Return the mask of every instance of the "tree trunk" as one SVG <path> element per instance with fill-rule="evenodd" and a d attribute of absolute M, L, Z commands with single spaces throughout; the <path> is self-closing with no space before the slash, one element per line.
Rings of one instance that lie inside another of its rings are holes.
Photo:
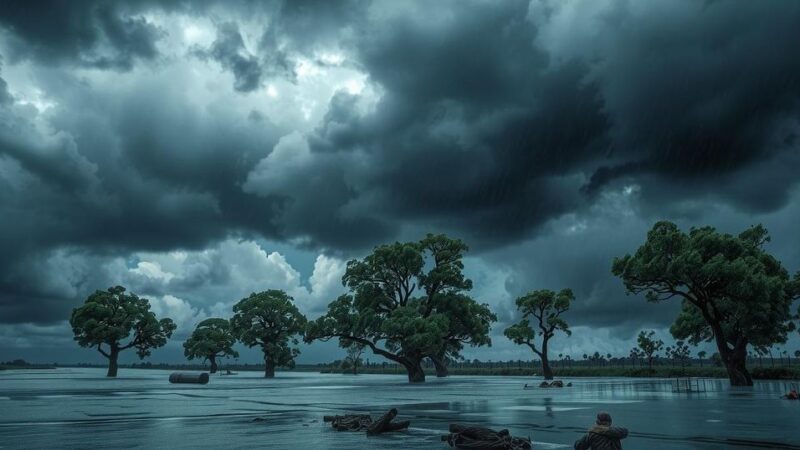
<path fill-rule="evenodd" d="M 725 339 L 721 326 L 717 323 L 710 323 L 721 359 L 725 366 L 728 373 L 731 386 L 753 386 L 752 378 L 746 368 L 747 356 L 747 340 L 740 336 L 736 339 L 736 344 L 732 350 Z"/>
<path fill-rule="evenodd" d="M 265 370 L 264 377 L 267 378 L 274 378 L 275 374 L 275 363 L 272 359 L 268 358 L 265 358 Z"/>
<path fill-rule="evenodd" d="M 213 355 L 209 357 L 210 367 L 210 373 L 213 374 L 217 372 L 218 367 L 216 361 L 216 357 L 217 356 Z"/>
<path fill-rule="evenodd" d="M 545 380 L 553 380 L 553 373 L 549 363 L 548 356 L 548 340 L 544 339 L 542 343 L 542 350 L 540 356 L 543 376 Z"/>
<path fill-rule="evenodd" d="M 433 362 L 435 369 L 437 377 L 446 377 L 450 374 L 447 366 L 442 356 L 431 356 L 428 358 Z"/>
<path fill-rule="evenodd" d="M 425 382 L 425 374 L 422 368 L 420 359 L 409 358 L 405 358 L 400 362 L 404 366 L 408 373 L 408 379 L 410 383 L 418 383 Z"/>
<path fill-rule="evenodd" d="M 722 358 L 729 376 L 729 379 L 732 386 L 753 386 L 753 381 L 751 376 L 746 368 L 746 350 L 737 352 L 736 350 L 732 351 L 726 349 L 726 353 Z"/>
<path fill-rule="evenodd" d="M 107 377 L 116 377 L 118 370 L 118 363 L 119 349 L 115 347 L 111 347 L 108 358 L 109 360 L 109 364 L 107 373 Z"/>

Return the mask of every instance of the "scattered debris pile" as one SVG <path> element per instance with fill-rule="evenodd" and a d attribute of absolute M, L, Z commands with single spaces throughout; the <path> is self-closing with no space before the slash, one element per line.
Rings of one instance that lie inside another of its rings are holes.
<path fill-rule="evenodd" d="M 328 416 L 324 416 L 324 422 L 330 422 L 332 427 L 338 431 L 366 431 L 367 435 L 372 435 L 402 430 L 408 428 L 411 422 L 407 421 L 392 422 L 398 413 L 397 409 L 393 408 L 386 413 L 374 421 L 370 415 L 362 414 Z"/>
<path fill-rule="evenodd" d="M 450 433 L 442 437 L 442 441 L 446 441 L 450 446 L 457 449 L 470 450 L 527 450 L 532 449 L 532 443 L 530 438 L 519 438 L 511 436 L 507 429 L 496 431 L 488 428 L 476 427 L 470 427 L 458 424 L 451 424 L 449 428 Z"/>
<path fill-rule="evenodd" d="M 562 388 L 566 385 L 560 380 L 555 380 L 550 383 L 546 382 L 548 381 L 544 381 L 538 386 L 541 388 Z M 573 383 L 567 383 L 566 386 L 571 388 L 572 384 Z"/>
<path fill-rule="evenodd" d="M 556 388 L 571 387 L 572 383 L 571 382 L 564 384 L 564 382 L 560 380 L 555 380 L 550 383 L 543 381 L 539 384 L 537 388 Z M 529 385 L 526 383 L 522 389 L 533 389 L 537 387 L 537 386 L 533 385 Z"/>

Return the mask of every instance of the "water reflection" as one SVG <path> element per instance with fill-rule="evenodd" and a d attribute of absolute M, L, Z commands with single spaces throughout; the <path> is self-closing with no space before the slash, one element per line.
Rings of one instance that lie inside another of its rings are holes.
<path fill-rule="evenodd" d="M 631 437 L 626 443 L 628 448 L 668 449 L 765 448 L 800 448 L 800 439 L 795 431 L 800 427 L 799 402 L 782 401 L 778 397 L 789 388 L 788 383 L 760 383 L 746 390 L 728 388 L 726 380 L 707 380 L 703 392 L 673 392 L 673 380 L 573 379 L 573 386 L 560 389 L 522 389 L 525 382 L 538 384 L 538 380 L 494 377 L 455 377 L 422 385 L 408 385 L 401 376 L 368 376 L 346 377 L 305 373 L 281 373 L 275 380 L 265 380 L 258 374 L 241 373 L 238 377 L 214 377 L 207 386 L 169 385 L 166 371 L 127 370 L 125 379 L 105 380 L 95 368 L 59 372 L 60 378 L 51 373 L 18 373 L 0 376 L 0 406 L 14 413 L 0 416 L 0 442 L 13 448 L 82 447 L 196 447 L 200 448 L 272 446 L 278 448 L 401 448 L 405 449 L 444 448 L 438 438 L 454 422 L 509 429 L 514 434 L 533 437 L 537 448 L 568 448 L 592 422 L 598 409 L 612 413 L 615 423 L 631 429 Z M 412 420 L 409 432 L 367 440 L 364 435 L 333 432 L 320 421 L 322 415 L 352 412 L 380 414 L 390 407 L 398 407 L 401 420 Z M 265 420 L 252 422 L 257 416 Z"/>

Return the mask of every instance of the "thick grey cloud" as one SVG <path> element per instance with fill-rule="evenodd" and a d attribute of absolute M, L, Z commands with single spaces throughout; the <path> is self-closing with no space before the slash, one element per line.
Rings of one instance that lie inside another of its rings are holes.
<path fill-rule="evenodd" d="M 653 221 L 667 217 L 685 226 L 711 224 L 732 232 L 761 221 L 774 230 L 777 256 L 793 271 L 800 265 L 800 245 L 786 224 L 798 221 L 800 60 L 790 57 L 799 38 L 800 5 L 782 2 L 501 2 L 136 2 L 52 2 L 33 9 L 19 2 L 0 3 L 0 215 L 0 271 L 0 323 L 56 324 L 91 290 L 121 281 L 149 295 L 188 322 L 241 295 L 232 261 L 222 249 L 232 239 L 280 243 L 287 260 L 298 254 L 312 261 L 322 252 L 331 267 L 384 241 L 418 238 L 423 232 L 448 232 L 471 244 L 477 292 L 496 308 L 504 324 L 516 318 L 510 300 L 531 289 L 572 287 L 580 300 L 569 318 L 574 324 L 626 340 L 641 326 L 666 327 L 675 305 L 654 306 L 626 296 L 607 268 L 612 257 L 634 250 Z M 176 269 L 169 280 L 134 274 L 140 262 L 163 261 L 173 251 L 190 252 L 192 265 Z M 309 310 L 317 313 L 325 300 L 313 297 L 311 264 L 288 286 L 315 302 Z"/>
<path fill-rule="evenodd" d="M 57 0 L 38 2 L 35 6 L 29 2 L 11 0 L 0 4 L 0 29 L 4 29 L 5 37 L 10 41 L 9 54 L 11 61 L 33 58 L 42 63 L 55 65 L 66 63 L 102 68 L 129 70 L 136 59 L 150 60 L 157 56 L 156 42 L 162 33 L 138 13 L 137 8 L 130 8 L 119 2 L 86 1 L 76 2 Z"/>

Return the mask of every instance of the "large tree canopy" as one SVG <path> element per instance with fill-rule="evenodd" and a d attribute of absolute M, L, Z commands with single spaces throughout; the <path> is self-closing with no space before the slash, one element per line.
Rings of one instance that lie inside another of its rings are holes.
<path fill-rule="evenodd" d="M 676 339 L 687 339 L 694 344 L 714 340 L 728 372 L 731 385 L 752 385 L 752 379 L 746 368 L 747 345 L 759 348 L 786 341 L 788 332 L 793 328 L 791 306 L 798 294 L 797 283 L 791 281 L 788 273 L 775 258 L 764 250 L 763 245 L 770 240 L 767 231 L 761 225 L 750 228 L 737 236 L 718 232 L 712 227 L 692 228 L 687 235 L 671 222 L 662 221 L 655 224 L 648 234 L 646 242 L 634 254 L 614 259 L 612 272 L 622 279 L 629 294 L 644 293 L 648 301 L 657 302 L 677 297 L 682 300 L 682 309 L 670 330 Z"/>
<path fill-rule="evenodd" d="M 127 292 L 123 286 L 116 286 L 103 291 L 97 290 L 88 297 L 84 305 L 73 310 L 70 321 L 76 340 L 82 347 L 95 347 L 97 351 L 109 360 L 108 377 L 116 377 L 118 369 L 118 356 L 121 351 L 134 347 L 140 359 L 150 355 L 151 349 L 164 346 L 177 326 L 168 318 L 158 320 L 152 311 L 148 300 Z M 131 339 L 126 343 L 120 342 L 132 335 Z"/>
<path fill-rule="evenodd" d="M 199 323 L 188 340 L 183 343 L 185 356 L 190 360 L 197 358 L 201 358 L 210 362 L 210 373 L 216 373 L 217 369 L 217 358 L 221 358 L 230 356 L 235 357 L 239 356 L 238 352 L 233 349 L 236 339 L 233 334 L 229 320 L 219 318 L 209 318 Z"/>
<path fill-rule="evenodd" d="M 294 359 L 301 352 L 295 346 L 299 343 L 297 338 L 303 333 L 306 326 L 306 318 L 299 311 L 293 302 L 293 298 L 281 290 L 269 290 L 259 293 L 254 293 L 238 302 L 233 308 L 235 314 L 231 320 L 234 335 L 243 343 L 249 347 L 260 346 L 264 354 L 265 368 L 265 377 L 273 378 L 276 367 L 286 367 L 293 368 L 295 364 Z"/>
<path fill-rule="evenodd" d="M 561 331 L 570 336 L 571 332 L 568 325 L 560 315 L 567 311 L 575 297 L 571 289 L 564 289 L 557 293 L 551 290 L 537 290 L 516 299 L 517 308 L 522 314 L 522 320 L 518 323 L 511 326 L 504 331 L 505 336 L 518 345 L 527 345 L 541 360 L 543 376 L 546 379 L 553 379 L 553 374 L 549 364 L 548 353 L 549 340 L 554 336 L 556 331 Z M 535 341 L 537 333 L 541 338 L 541 345 L 537 348 Z M 535 322 L 532 328 L 531 321 Z"/>
<path fill-rule="evenodd" d="M 442 364 L 446 356 L 458 357 L 464 345 L 490 345 L 489 328 L 495 317 L 485 304 L 479 304 L 464 293 L 472 288 L 472 282 L 464 277 L 462 257 L 467 248 L 463 242 L 440 235 L 429 234 L 419 242 L 397 243 L 376 247 L 373 252 L 362 260 L 349 260 L 343 282 L 351 291 L 331 303 L 326 314 L 310 324 L 306 336 L 307 341 L 340 338 L 340 344 L 354 342 L 364 345 L 375 353 L 405 366 L 410 382 L 422 382 L 426 378 L 421 366 L 422 358 L 429 357 Z"/>

